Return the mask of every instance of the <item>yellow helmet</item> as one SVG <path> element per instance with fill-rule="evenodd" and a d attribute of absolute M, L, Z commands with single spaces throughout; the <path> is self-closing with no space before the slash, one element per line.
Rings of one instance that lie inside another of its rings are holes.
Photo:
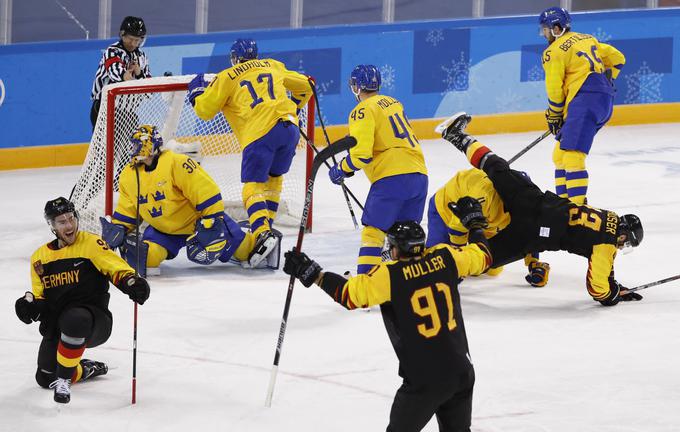
<path fill-rule="evenodd" d="M 133 133 L 130 139 L 131 147 L 131 156 L 134 161 L 139 161 L 148 157 L 156 155 L 160 153 L 163 142 L 162 137 L 156 126 L 146 124 L 138 127 Z"/>

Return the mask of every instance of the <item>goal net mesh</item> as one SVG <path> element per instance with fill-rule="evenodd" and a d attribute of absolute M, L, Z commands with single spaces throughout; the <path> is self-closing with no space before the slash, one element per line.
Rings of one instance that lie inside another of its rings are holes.
<path fill-rule="evenodd" d="M 133 131 L 141 124 L 150 124 L 158 127 L 164 140 L 164 148 L 189 155 L 202 165 L 220 187 L 226 211 L 234 220 L 247 219 L 241 196 L 242 185 L 240 179 L 241 156 L 242 150 L 229 124 L 221 112 L 208 122 L 197 117 L 187 97 L 187 85 L 193 76 L 178 76 L 129 81 L 108 86 L 104 89 L 100 111 L 84 164 L 72 193 L 71 198 L 79 212 L 81 229 L 96 233 L 101 233 L 99 217 L 111 213 L 115 207 L 118 196 L 118 175 L 129 161 L 131 147 L 129 139 Z M 276 223 L 292 227 L 299 224 L 304 200 L 308 161 L 313 155 L 301 137 L 289 174 L 285 174 L 279 210 Z M 313 141 L 313 120 L 309 121 L 313 108 L 311 103 L 299 113 L 301 128 Z"/>

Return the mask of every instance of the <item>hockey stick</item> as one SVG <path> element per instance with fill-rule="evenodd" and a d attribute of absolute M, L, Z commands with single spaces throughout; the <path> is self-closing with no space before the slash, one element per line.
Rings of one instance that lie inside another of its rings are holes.
<path fill-rule="evenodd" d="M 528 145 L 514 156 L 508 160 L 508 164 L 511 164 L 539 143 L 549 135 L 550 135 L 550 131 L 546 131 L 540 136 L 531 143 Z"/>
<path fill-rule="evenodd" d="M 309 179 L 308 179 L 303 211 L 299 228 L 296 246 L 296 250 L 300 251 L 301 249 L 311 203 L 315 178 L 319 168 L 327 159 L 338 153 L 348 150 L 356 144 L 356 140 L 352 137 L 348 136 L 323 149 L 319 153 L 314 159 Z M 272 398 L 285 334 L 295 280 L 295 276 L 291 275 L 289 281 L 287 293 L 276 348 L 272 369 L 265 402 L 265 407 L 271 407 Z"/>
<path fill-rule="evenodd" d="M 138 305 L 136 301 L 134 302 L 133 323 L 133 353 L 132 376 L 132 395 L 131 404 L 136 404 L 136 374 L 137 352 L 137 335 L 138 313 Z M 135 165 L 136 180 L 137 186 L 136 220 L 135 228 L 136 236 L 136 260 L 135 277 L 138 276 L 140 265 L 139 258 L 140 260 L 140 240 L 139 233 L 140 211 L 139 204 L 140 188 L 139 167 Z"/>
<path fill-rule="evenodd" d="M 329 146 L 331 145 L 329 137 L 324 123 L 322 114 L 320 110 L 320 105 L 319 100 L 316 89 L 315 83 L 312 79 L 308 79 L 309 83 L 313 93 L 314 98 L 316 102 L 316 107 L 318 115 L 318 120 L 324 135 L 327 145 Z M 348 196 L 348 190 L 345 185 L 342 179 L 341 185 L 346 202 L 354 225 L 355 229 L 358 229 L 358 225 L 355 214 Z M 337 165 L 337 161 L 334 154 L 331 155 L 334 165 Z M 327 166 L 329 164 L 326 162 Z"/>
<path fill-rule="evenodd" d="M 626 293 L 624 295 L 628 293 L 634 292 L 645 289 L 655 286 L 659 285 L 679 279 L 680 279 L 680 274 L 678 275 L 673 276 L 663 279 L 659 280 L 645 284 L 632 288 L 626 289 Z"/>
<path fill-rule="evenodd" d="M 342 186 L 363 212 L 364 207 L 356 197 L 343 182 Z M 305 139 L 307 143 L 313 150 L 317 155 L 321 152 L 309 139 L 305 133 L 300 129 L 301 136 Z M 322 161 L 326 167 L 330 169 L 331 167 L 327 160 Z"/>

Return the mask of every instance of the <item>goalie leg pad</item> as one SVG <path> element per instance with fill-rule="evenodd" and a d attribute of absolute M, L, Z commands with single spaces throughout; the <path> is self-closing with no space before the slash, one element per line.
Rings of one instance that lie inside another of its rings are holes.
<path fill-rule="evenodd" d="M 243 231 L 238 223 L 225 214 L 223 221 L 225 236 L 227 244 L 219 259 L 222 262 L 229 262 L 234 255 L 239 251 L 246 238 L 250 234 Z M 247 251 L 246 256 L 247 258 Z"/>
<path fill-rule="evenodd" d="M 147 242 L 141 241 L 138 247 L 138 240 L 136 235 L 134 232 L 127 235 L 121 248 L 121 250 L 123 257 L 132 268 L 136 270 L 139 275 L 144 278 L 147 276 L 147 259 L 149 246 Z M 137 263 L 139 263 L 139 269 L 137 264 Z"/>

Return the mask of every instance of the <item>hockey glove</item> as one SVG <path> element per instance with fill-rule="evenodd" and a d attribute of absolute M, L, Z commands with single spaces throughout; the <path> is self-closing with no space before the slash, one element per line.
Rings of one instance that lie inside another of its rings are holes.
<path fill-rule="evenodd" d="M 36 300 L 31 292 L 26 292 L 25 295 L 16 300 L 15 305 L 15 311 L 18 318 L 27 325 L 38 320 L 42 311 L 44 304 L 44 300 Z"/>
<path fill-rule="evenodd" d="M 319 264 L 309 258 L 305 253 L 299 252 L 294 248 L 290 251 L 286 252 L 284 256 L 285 260 L 283 269 L 286 274 L 294 276 L 301 281 L 305 287 L 310 287 L 316 281 L 322 269 Z"/>
<path fill-rule="evenodd" d="M 459 199 L 457 203 L 450 202 L 448 205 L 456 217 L 459 218 L 463 226 L 469 230 L 480 229 L 484 229 L 488 227 L 488 222 L 482 211 L 481 203 L 477 199 L 467 196 L 466 196 Z"/>
<path fill-rule="evenodd" d="M 192 107 L 195 106 L 195 99 L 202 94 L 203 94 L 208 84 L 205 80 L 203 74 L 198 74 L 188 83 L 188 97 L 190 104 L 191 102 Z"/>
<path fill-rule="evenodd" d="M 531 285 L 535 287 L 544 287 L 548 282 L 550 267 L 548 263 L 537 261 L 535 261 L 530 263 L 528 267 L 529 273 L 525 278 L 527 282 Z"/>
<path fill-rule="evenodd" d="M 137 276 L 131 275 L 124 278 L 119 282 L 118 287 L 122 292 L 128 295 L 131 300 L 136 302 L 140 305 L 143 305 L 145 301 L 149 298 L 150 292 L 150 288 L 147 282 L 144 278 Z"/>
<path fill-rule="evenodd" d="M 639 294 L 635 292 L 627 292 L 627 288 L 626 288 L 619 283 L 611 276 L 609 279 L 610 288 L 611 292 L 616 294 L 612 298 L 605 300 L 599 302 L 605 306 L 612 306 L 616 305 L 620 301 L 640 301 L 643 297 Z"/>
<path fill-rule="evenodd" d="M 126 229 L 123 225 L 111 223 L 108 219 L 104 217 L 99 217 L 102 228 L 102 238 L 108 245 L 111 249 L 115 249 L 121 246 L 124 240 L 126 233 Z"/>
<path fill-rule="evenodd" d="M 556 136 L 559 133 L 564 122 L 563 115 L 561 112 L 557 113 L 548 108 L 545 112 L 545 115 L 548 127 L 551 133 Z"/>
<path fill-rule="evenodd" d="M 353 176 L 355 174 L 352 172 L 348 173 L 344 171 L 341 167 L 341 162 L 334 165 L 329 171 L 329 178 L 334 184 L 339 185 L 343 182 L 345 178 Z"/>

